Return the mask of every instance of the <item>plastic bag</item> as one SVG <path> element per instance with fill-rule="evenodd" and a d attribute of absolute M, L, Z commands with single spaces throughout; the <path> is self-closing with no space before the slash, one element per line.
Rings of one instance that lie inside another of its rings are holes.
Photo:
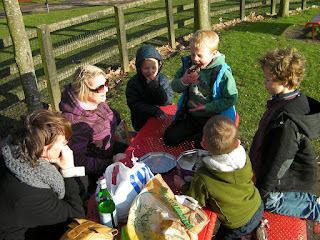
<path fill-rule="evenodd" d="M 136 162 L 132 168 L 127 167 L 121 162 L 110 164 L 105 171 L 104 176 L 107 182 L 107 187 L 111 194 L 113 198 L 114 202 L 116 206 L 118 217 L 118 222 L 126 222 L 131 205 L 133 201 L 150 179 L 155 177 L 148 166 L 141 162 Z"/>
<path fill-rule="evenodd" d="M 145 187 L 135 199 L 131 206 L 128 218 L 127 227 L 127 232 L 130 240 L 165 239 L 178 239 L 191 240 L 198 239 L 197 235 L 208 224 L 209 219 L 206 213 L 197 206 L 195 206 L 196 201 L 192 201 L 191 204 L 186 204 L 193 207 L 190 208 L 179 203 L 176 199 L 172 191 L 162 178 L 160 174 L 158 174 L 152 179 L 151 179 Z M 179 200 L 181 203 L 181 196 Z"/>

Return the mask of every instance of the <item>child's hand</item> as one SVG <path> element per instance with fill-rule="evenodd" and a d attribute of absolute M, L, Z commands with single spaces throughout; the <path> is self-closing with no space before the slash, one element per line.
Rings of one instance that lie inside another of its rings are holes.
<path fill-rule="evenodd" d="M 150 75 L 146 77 L 146 81 L 148 85 L 151 81 L 157 80 L 156 79 L 156 77 L 152 75 Z"/>
<path fill-rule="evenodd" d="M 185 84 L 196 84 L 200 82 L 198 81 L 196 80 L 198 79 L 200 75 L 197 73 L 189 73 L 189 70 L 187 70 L 181 79 L 182 83 Z"/>
<path fill-rule="evenodd" d="M 156 77 L 151 77 L 153 78 L 147 78 L 147 85 L 151 88 L 157 88 L 159 85 L 159 83 Z"/>
<path fill-rule="evenodd" d="M 180 176 L 176 175 L 174 175 L 174 184 L 176 188 L 181 189 L 184 184 L 186 184 L 186 183 Z"/>
<path fill-rule="evenodd" d="M 205 105 L 200 103 L 199 101 L 197 106 L 193 101 L 190 101 L 191 103 L 194 107 L 193 109 L 189 109 L 189 112 L 200 111 L 204 111 L 206 110 L 206 106 Z"/>

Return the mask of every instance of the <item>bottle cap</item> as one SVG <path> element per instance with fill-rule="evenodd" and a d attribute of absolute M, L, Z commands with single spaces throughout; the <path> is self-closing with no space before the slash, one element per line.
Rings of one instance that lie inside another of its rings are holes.
<path fill-rule="evenodd" d="M 102 175 L 99 179 L 100 184 L 101 183 L 105 183 L 106 181 L 106 180 Z"/>

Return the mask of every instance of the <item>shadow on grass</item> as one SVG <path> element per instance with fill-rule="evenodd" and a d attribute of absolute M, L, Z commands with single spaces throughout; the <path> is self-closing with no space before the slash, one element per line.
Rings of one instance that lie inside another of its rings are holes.
<path fill-rule="evenodd" d="M 249 24 L 245 24 L 247 23 L 237 25 L 233 30 L 238 31 L 256 33 L 263 33 L 270 34 L 278 36 L 282 35 L 292 24 L 283 23 L 263 22 L 250 22 Z"/>

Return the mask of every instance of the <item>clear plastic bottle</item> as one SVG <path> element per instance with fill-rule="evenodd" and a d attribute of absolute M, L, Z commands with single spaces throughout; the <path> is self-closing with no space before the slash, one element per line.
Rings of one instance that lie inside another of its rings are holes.
<path fill-rule="evenodd" d="M 116 228 L 118 224 L 116 208 L 112 197 L 110 193 L 107 188 L 106 180 L 104 177 L 100 177 L 99 182 L 100 186 L 99 197 L 98 207 L 100 218 L 101 224 L 105 225 L 111 228 Z"/>

